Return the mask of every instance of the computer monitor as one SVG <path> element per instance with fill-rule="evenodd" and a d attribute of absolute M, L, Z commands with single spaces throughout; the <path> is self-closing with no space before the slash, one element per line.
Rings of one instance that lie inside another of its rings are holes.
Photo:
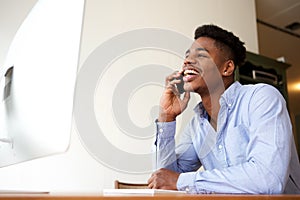
<path fill-rule="evenodd" d="M 31 11 L 18 30 L 9 49 L 4 66 L 1 66 L 0 99 L 0 167 L 6 166 L 33 159 L 55 154 L 66 151 L 69 146 L 71 129 L 73 105 L 73 101 L 77 70 L 84 8 L 84 0 L 65 0 L 61 1 L 45 0 L 41 0 L 36 3 Z"/>

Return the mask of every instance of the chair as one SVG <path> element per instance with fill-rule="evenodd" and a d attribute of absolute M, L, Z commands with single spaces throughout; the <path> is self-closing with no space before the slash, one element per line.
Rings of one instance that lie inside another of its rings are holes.
<path fill-rule="evenodd" d="M 117 180 L 115 180 L 115 189 L 146 189 L 148 188 L 148 184 L 144 183 L 131 183 L 121 182 Z"/>

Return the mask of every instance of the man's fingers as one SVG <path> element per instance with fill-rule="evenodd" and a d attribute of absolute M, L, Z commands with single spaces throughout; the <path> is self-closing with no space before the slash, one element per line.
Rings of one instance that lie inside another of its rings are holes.
<path fill-rule="evenodd" d="M 148 181 L 148 188 L 153 189 L 160 189 L 157 187 L 157 183 L 156 180 L 151 179 L 151 181 Z"/>
<path fill-rule="evenodd" d="M 180 72 L 178 71 L 177 71 L 173 72 L 173 73 L 166 77 L 165 81 L 165 85 L 167 85 L 172 82 L 172 84 L 180 83 L 179 82 L 181 81 L 178 82 L 177 79 L 178 78 L 180 77 Z M 175 79 L 177 82 L 173 82 Z"/>
<path fill-rule="evenodd" d="M 160 174 L 160 170 L 157 171 L 151 174 L 151 176 L 148 180 L 148 188 L 153 189 L 160 189 L 159 184 Z"/>

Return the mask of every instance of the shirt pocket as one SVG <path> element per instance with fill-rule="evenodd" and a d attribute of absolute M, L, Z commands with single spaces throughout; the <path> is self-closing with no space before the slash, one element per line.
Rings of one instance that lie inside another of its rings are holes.
<path fill-rule="evenodd" d="M 247 151 L 247 147 L 249 140 L 248 129 L 242 124 L 239 125 L 235 127 L 229 128 L 228 128 L 226 133 L 224 143 L 225 141 L 226 152 L 228 165 L 231 166 L 240 164 L 246 162 L 247 154 L 246 156 Z"/>

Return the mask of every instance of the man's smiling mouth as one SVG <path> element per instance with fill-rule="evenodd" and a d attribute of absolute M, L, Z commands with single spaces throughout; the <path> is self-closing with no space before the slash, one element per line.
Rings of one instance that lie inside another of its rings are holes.
<path fill-rule="evenodd" d="M 186 67 L 184 68 L 182 73 L 184 82 L 188 82 L 192 81 L 202 74 L 202 71 L 200 69 L 192 67 Z"/>
<path fill-rule="evenodd" d="M 201 74 L 197 71 L 193 69 L 187 69 L 183 71 L 183 76 L 193 75 L 197 75 Z"/>

